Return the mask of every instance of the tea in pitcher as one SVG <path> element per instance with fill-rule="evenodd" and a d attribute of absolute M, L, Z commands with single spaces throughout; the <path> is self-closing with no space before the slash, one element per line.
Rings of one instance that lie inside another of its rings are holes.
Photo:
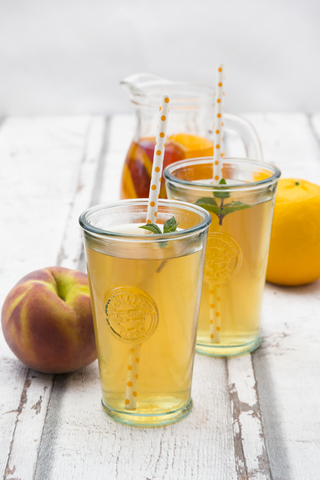
<path fill-rule="evenodd" d="M 133 141 L 129 149 L 125 162 L 122 175 L 120 195 L 122 199 L 131 198 L 147 198 L 149 194 L 150 183 L 155 143 L 155 137 L 146 137 L 138 140 L 137 142 Z M 165 146 L 165 150 L 163 168 L 177 161 L 190 158 L 212 156 L 213 152 L 213 142 L 209 139 L 194 135 L 188 134 L 176 134 L 168 137 Z M 166 198 L 165 182 L 161 182 L 160 198 Z"/>

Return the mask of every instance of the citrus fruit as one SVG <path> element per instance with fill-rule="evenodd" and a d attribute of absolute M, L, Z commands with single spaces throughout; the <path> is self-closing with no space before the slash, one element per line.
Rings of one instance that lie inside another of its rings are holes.
<path fill-rule="evenodd" d="M 301 179 L 280 179 L 277 192 L 271 238 L 266 278 L 270 282 L 282 285 L 300 285 L 312 282 L 320 278 L 320 186 Z"/>
<path fill-rule="evenodd" d="M 203 137 L 198 136 L 184 133 L 180 133 L 169 136 L 168 140 L 173 142 L 177 144 L 184 152 L 184 158 L 191 158 L 207 156 L 213 156 L 213 142 Z"/>

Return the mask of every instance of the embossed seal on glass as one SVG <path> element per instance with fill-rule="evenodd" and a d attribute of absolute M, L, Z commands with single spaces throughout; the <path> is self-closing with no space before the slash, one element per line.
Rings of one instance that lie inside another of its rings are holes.
<path fill-rule="evenodd" d="M 110 327 L 113 334 L 120 340 L 126 343 L 135 344 L 141 343 L 149 339 L 155 331 L 158 325 L 159 316 L 156 304 L 150 295 L 138 288 L 129 286 L 120 286 L 110 290 L 105 307 L 106 319 Z"/>
<path fill-rule="evenodd" d="M 206 252 L 204 276 L 205 280 L 210 283 L 216 285 L 224 283 L 231 279 L 238 271 L 242 262 L 242 252 L 239 243 L 230 235 L 224 232 L 214 232 L 208 234 L 207 248 Z"/>

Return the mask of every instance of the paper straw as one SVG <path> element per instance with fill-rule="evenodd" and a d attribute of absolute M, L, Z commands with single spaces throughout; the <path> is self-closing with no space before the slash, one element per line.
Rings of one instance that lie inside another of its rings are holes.
<path fill-rule="evenodd" d="M 215 94 L 215 116 L 216 118 L 214 132 L 214 155 L 213 178 L 213 183 L 218 185 L 222 177 L 222 168 L 223 146 L 223 138 L 224 116 L 224 76 L 225 64 L 217 64 L 217 76 Z"/>
<path fill-rule="evenodd" d="M 169 97 L 163 94 L 160 105 L 155 147 L 153 161 L 153 165 L 150 185 L 146 223 L 156 223 L 157 212 L 158 208 L 158 200 L 160 192 L 165 144 L 168 119 L 168 111 Z M 141 351 L 141 344 L 129 349 L 127 369 L 126 387 L 125 408 L 129 410 L 134 410 L 136 406 L 138 391 L 137 387 L 138 381 L 139 364 Z"/>
<path fill-rule="evenodd" d="M 216 118 L 214 132 L 214 154 L 213 177 L 213 184 L 217 186 L 222 178 L 222 171 L 223 145 L 224 110 L 224 100 L 225 96 L 224 87 L 224 83 L 225 75 L 224 77 L 225 64 L 217 64 L 217 71 L 215 95 L 215 114 Z M 210 290 L 210 295 L 209 299 L 210 305 L 210 339 L 211 343 L 220 343 L 220 324 L 221 320 L 220 311 L 220 285 L 214 285 L 212 284 L 209 286 Z"/>
<path fill-rule="evenodd" d="M 129 354 L 127 368 L 126 388 L 125 401 L 125 408 L 131 410 L 136 408 L 137 392 L 138 375 L 139 369 L 140 356 L 141 344 L 129 349 Z"/>
<path fill-rule="evenodd" d="M 220 343 L 220 305 L 221 307 L 220 300 L 221 302 L 220 293 L 220 285 L 212 285 L 211 283 L 210 288 L 210 339 L 211 343 Z"/>
<path fill-rule="evenodd" d="M 158 200 L 160 192 L 164 153 L 165 148 L 164 146 L 166 138 L 167 125 L 168 121 L 168 113 L 169 97 L 166 95 L 162 95 L 161 104 L 159 108 L 159 115 L 156 138 L 156 142 L 154 151 L 152 172 L 150 185 L 147 216 L 147 223 L 156 223 L 156 219 L 158 206 Z"/>

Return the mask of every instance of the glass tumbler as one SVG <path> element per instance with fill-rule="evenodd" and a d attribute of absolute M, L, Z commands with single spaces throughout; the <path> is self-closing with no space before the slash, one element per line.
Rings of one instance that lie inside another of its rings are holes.
<path fill-rule="evenodd" d="M 223 158 L 222 174 L 227 183 L 223 185 L 213 185 L 213 158 L 184 160 L 171 165 L 164 170 L 168 198 L 182 201 L 201 206 L 209 212 L 213 220 L 209 230 L 196 347 L 197 353 L 213 356 L 232 356 L 248 353 L 256 349 L 260 344 L 260 318 L 262 298 L 264 288 L 275 196 L 280 172 L 277 167 L 258 161 L 236 158 Z"/>
<path fill-rule="evenodd" d="M 164 200 L 159 202 L 157 222 L 162 223 L 174 216 L 179 225 L 177 231 L 165 234 L 154 234 L 138 227 L 145 224 L 148 203 L 148 199 L 137 199 L 96 206 L 84 212 L 80 217 L 80 224 L 83 230 L 90 290 L 91 296 L 102 393 L 102 404 L 105 411 L 111 418 L 122 423 L 138 426 L 157 426 L 174 422 L 186 416 L 191 410 L 191 387 L 198 315 L 200 302 L 207 234 L 211 219 L 210 214 L 200 207 L 180 202 Z"/>

